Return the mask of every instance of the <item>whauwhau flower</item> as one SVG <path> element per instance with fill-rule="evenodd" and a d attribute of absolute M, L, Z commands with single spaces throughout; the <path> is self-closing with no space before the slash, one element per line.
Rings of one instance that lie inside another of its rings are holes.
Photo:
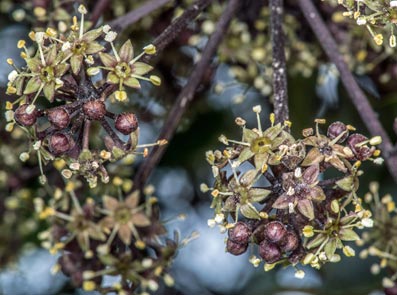
<path fill-rule="evenodd" d="M 118 85 L 118 89 L 115 98 L 121 101 L 125 100 L 127 96 L 122 86 L 138 89 L 141 87 L 139 80 L 144 80 L 152 82 L 155 85 L 160 85 L 161 81 L 159 77 L 156 76 L 144 77 L 144 75 L 151 71 L 153 67 L 145 63 L 137 61 L 145 54 L 154 54 L 155 50 L 153 45 L 143 52 L 134 58 L 134 52 L 132 44 L 130 40 L 128 40 L 123 44 L 118 53 L 114 48 L 113 43 L 113 36 L 111 35 L 112 31 L 109 31 L 104 39 L 111 43 L 114 55 L 106 53 L 99 53 L 100 59 L 104 66 L 100 67 L 108 72 L 106 82 L 110 84 Z"/>
<path fill-rule="evenodd" d="M 143 211 L 143 207 L 138 207 L 139 199 L 139 192 L 137 191 L 128 196 L 124 201 L 119 201 L 113 197 L 107 196 L 103 197 L 104 212 L 107 216 L 102 219 L 100 223 L 103 228 L 112 232 L 110 237 L 114 237 L 116 233 L 123 243 L 130 246 L 132 239 L 132 235 L 138 242 L 140 239 L 136 227 L 143 227 L 148 226 L 151 224 L 150 220 Z"/>

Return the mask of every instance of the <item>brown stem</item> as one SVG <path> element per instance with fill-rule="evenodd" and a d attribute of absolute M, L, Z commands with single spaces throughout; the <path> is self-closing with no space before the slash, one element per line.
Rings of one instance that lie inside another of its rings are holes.
<path fill-rule="evenodd" d="M 230 0 L 225 10 L 219 20 L 214 34 L 210 38 L 202 53 L 201 58 L 196 65 L 193 70 L 186 85 L 183 88 L 177 98 L 166 120 L 159 136 L 159 139 L 165 139 L 169 141 L 173 136 L 180 122 L 183 115 L 187 109 L 194 96 L 196 90 L 204 74 L 208 68 L 215 53 L 222 39 L 223 38 L 231 20 L 238 8 L 240 1 L 238 0 Z M 156 146 L 153 149 L 147 159 L 140 167 L 136 175 L 134 182 L 136 186 L 135 188 L 141 189 L 146 182 L 152 171 L 159 162 L 166 149 L 166 146 Z"/>
<path fill-rule="evenodd" d="M 201 12 L 203 10 L 213 1 L 209 0 L 198 0 L 192 5 L 179 17 L 173 22 L 157 37 L 156 36 L 155 40 L 151 43 L 156 46 L 157 53 L 161 52 L 161 51 L 171 43 L 189 23 L 197 17 Z M 143 60 L 147 62 L 154 56 L 146 55 Z"/>
<path fill-rule="evenodd" d="M 289 118 L 288 97 L 287 84 L 286 57 L 285 59 L 284 34 L 282 29 L 283 19 L 283 0 L 272 0 L 269 2 L 271 13 L 271 29 L 272 51 L 273 84 L 274 100 L 274 111 L 277 122 L 283 122 L 290 119 Z"/>
<path fill-rule="evenodd" d="M 89 120 L 85 120 L 84 125 L 83 137 L 82 144 L 82 150 L 88 150 L 89 148 L 89 141 L 90 133 L 91 121 Z"/>
<path fill-rule="evenodd" d="M 106 10 L 110 3 L 110 0 L 100 0 L 96 1 L 93 12 L 92 12 L 90 20 L 92 24 L 91 25 L 93 28 L 96 25 L 98 20 L 105 10 Z"/>
<path fill-rule="evenodd" d="M 142 18 L 156 10 L 171 1 L 172 0 L 151 0 L 144 4 L 138 8 L 118 18 L 109 23 L 113 30 L 117 31 L 121 31 L 138 21 Z"/>
<path fill-rule="evenodd" d="M 331 61 L 335 64 L 338 69 L 343 83 L 353 103 L 367 128 L 372 136 L 379 135 L 381 136 L 383 141 L 380 146 L 383 151 L 384 158 L 390 172 L 395 182 L 397 182 L 397 156 L 391 154 L 393 147 L 393 145 L 388 135 L 379 120 L 378 116 L 372 108 L 366 96 L 360 88 L 339 51 L 337 45 L 328 28 L 320 16 L 318 11 L 311 0 L 298 0 L 300 8 L 322 47 L 325 52 Z"/>

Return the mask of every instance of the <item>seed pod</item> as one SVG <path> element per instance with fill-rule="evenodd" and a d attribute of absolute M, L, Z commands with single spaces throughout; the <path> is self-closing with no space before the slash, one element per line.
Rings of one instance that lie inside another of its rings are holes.
<path fill-rule="evenodd" d="M 331 140 L 339 136 L 344 132 L 345 132 L 337 142 L 340 143 L 344 142 L 347 138 L 349 134 L 348 130 L 345 124 L 339 121 L 335 122 L 328 126 L 327 135 Z"/>
<path fill-rule="evenodd" d="M 282 240 L 284 237 L 286 233 L 285 225 L 278 221 L 271 221 L 273 222 L 269 222 L 265 227 L 265 237 L 266 237 L 268 241 L 275 243 L 276 243 Z"/>
<path fill-rule="evenodd" d="M 50 136 L 49 141 L 49 148 L 51 152 L 52 153 L 57 156 L 65 153 L 72 149 L 74 146 L 74 142 L 73 138 L 69 135 L 64 133 L 59 132 Z"/>
<path fill-rule="evenodd" d="M 38 115 L 38 113 L 36 109 L 31 112 L 32 113 L 27 113 L 26 110 L 29 106 L 29 104 L 23 104 L 18 107 L 15 112 L 14 117 L 17 123 L 23 126 L 27 127 L 32 126 L 36 122 Z"/>
<path fill-rule="evenodd" d="M 118 115 L 115 121 L 115 128 L 120 132 L 126 135 L 127 135 L 135 131 L 138 127 L 138 121 L 136 116 L 132 113 L 123 113 Z"/>
<path fill-rule="evenodd" d="M 69 125 L 70 121 L 70 116 L 67 110 L 63 108 L 55 108 L 57 109 L 52 109 L 48 111 L 47 117 L 49 121 L 55 128 L 59 129 L 63 129 L 67 127 Z"/>
<path fill-rule="evenodd" d="M 103 101 L 97 100 L 93 100 L 86 102 L 83 106 L 83 111 L 86 116 L 91 120 L 99 120 L 103 119 L 106 113 L 106 107 Z"/>
<path fill-rule="evenodd" d="M 248 247 L 248 243 L 244 244 L 237 243 L 232 241 L 232 240 L 229 239 L 228 238 L 226 247 L 227 251 L 228 252 L 232 254 L 237 256 L 242 254 L 245 253 Z"/>
<path fill-rule="evenodd" d="M 275 262 L 279 260 L 281 257 L 281 252 L 277 245 L 276 245 L 265 240 L 260 243 L 259 248 L 259 254 L 265 262 L 270 264 Z"/>
<path fill-rule="evenodd" d="M 368 140 L 368 138 L 361 134 L 356 133 L 351 135 L 348 139 L 347 144 L 348 146 L 352 151 L 356 159 L 362 161 L 366 160 L 371 157 L 374 151 L 375 151 L 375 147 L 370 147 L 369 148 L 367 144 L 360 145 L 360 143 L 362 143 Z"/>
<path fill-rule="evenodd" d="M 233 228 L 229 229 L 228 234 L 230 240 L 236 243 L 243 244 L 247 244 L 252 233 L 249 227 L 243 222 L 237 222 L 235 226 Z"/>
<path fill-rule="evenodd" d="M 280 246 L 282 251 L 285 252 L 289 252 L 293 251 L 297 248 L 299 244 L 299 240 L 295 232 L 291 231 L 288 231 L 280 242 Z"/>

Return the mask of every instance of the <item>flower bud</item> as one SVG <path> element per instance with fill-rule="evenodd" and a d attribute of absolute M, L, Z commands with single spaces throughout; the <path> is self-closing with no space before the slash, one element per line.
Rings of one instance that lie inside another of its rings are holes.
<path fill-rule="evenodd" d="M 374 151 L 375 151 L 375 147 L 369 147 L 365 144 L 361 144 L 359 143 L 367 142 L 368 138 L 361 134 L 356 133 L 351 135 L 348 139 L 347 144 L 348 146 L 352 151 L 356 159 L 362 161 L 366 160 L 371 157 Z"/>
<path fill-rule="evenodd" d="M 330 124 L 327 131 L 327 136 L 332 140 L 339 136 L 341 136 L 337 142 L 340 143 L 344 142 L 347 138 L 349 134 L 347 128 L 345 124 L 339 121 Z M 344 133 L 343 134 L 343 135 L 340 134 Z"/>
<path fill-rule="evenodd" d="M 136 116 L 132 113 L 122 113 L 117 116 L 115 122 L 115 128 L 120 132 L 126 135 L 127 135 L 135 131 L 138 127 L 138 121 Z"/>
<path fill-rule="evenodd" d="M 69 135 L 64 133 L 59 132 L 54 134 L 50 136 L 49 141 L 49 148 L 51 152 L 55 155 L 60 155 L 65 153 L 72 149 L 74 146 L 74 142 L 73 138 Z"/>
<path fill-rule="evenodd" d="M 271 221 L 273 222 L 269 222 L 265 227 L 265 237 L 271 242 L 277 243 L 283 239 L 286 233 L 286 231 L 285 227 L 281 222 L 277 221 Z"/>
<path fill-rule="evenodd" d="M 69 125 L 70 121 L 70 116 L 67 110 L 63 108 L 55 108 L 57 109 L 53 109 L 49 110 L 47 116 L 49 121 L 55 128 L 59 129 L 63 129 L 67 127 Z"/>
<path fill-rule="evenodd" d="M 102 120 L 106 113 L 106 107 L 103 101 L 97 100 L 93 100 L 86 102 L 83 106 L 83 111 L 86 116 L 91 120 Z"/>
<path fill-rule="evenodd" d="M 242 244 L 234 242 L 229 239 L 228 238 L 226 248 L 227 252 L 228 252 L 232 254 L 237 256 L 242 254 L 245 253 L 248 247 L 248 243 L 244 244 Z"/>
<path fill-rule="evenodd" d="M 293 251 L 297 248 L 299 244 L 299 240 L 295 232 L 291 231 L 288 231 L 281 242 L 281 250 L 284 252 L 289 252 Z"/>
<path fill-rule="evenodd" d="M 252 233 L 249 227 L 243 222 L 237 222 L 235 226 L 233 228 L 229 229 L 228 234 L 230 240 L 237 243 L 244 244 L 248 243 L 250 237 Z"/>
<path fill-rule="evenodd" d="M 17 123 L 23 126 L 27 127 L 32 126 L 36 122 L 38 114 L 36 110 L 34 110 L 30 113 L 27 112 L 27 108 L 31 105 L 27 104 L 23 104 L 18 107 L 15 112 L 14 117 Z"/>
<path fill-rule="evenodd" d="M 281 258 L 281 254 L 280 250 L 277 245 L 276 245 L 267 241 L 265 240 L 261 242 L 259 246 L 259 254 L 266 263 L 273 263 L 277 261 Z"/>

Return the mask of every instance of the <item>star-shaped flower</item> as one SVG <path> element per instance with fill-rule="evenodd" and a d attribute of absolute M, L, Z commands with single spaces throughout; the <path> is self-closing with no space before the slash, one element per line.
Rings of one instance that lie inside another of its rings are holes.
<path fill-rule="evenodd" d="M 142 211 L 143 207 L 138 207 L 139 199 L 139 192 L 135 192 L 130 195 L 123 201 L 119 201 L 112 197 L 106 195 L 103 199 L 104 207 L 108 216 L 104 217 L 101 221 L 101 226 L 107 229 L 111 229 L 115 232 L 117 232 L 119 238 L 127 245 L 131 244 L 132 234 L 137 234 L 136 227 L 145 227 L 151 225 L 150 219 Z"/>
<path fill-rule="evenodd" d="M 297 207 L 298 211 L 310 220 L 314 219 L 314 210 L 313 201 L 322 201 L 326 198 L 324 192 L 320 186 L 318 186 L 319 165 L 317 164 L 309 167 L 302 173 L 300 168 L 298 168 L 293 172 L 285 173 L 283 177 L 283 188 L 285 192 L 279 196 L 275 203 L 273 204 L 273 208 L 280 209 L 286 209 L 292 206 L 292 208 Z"/>

